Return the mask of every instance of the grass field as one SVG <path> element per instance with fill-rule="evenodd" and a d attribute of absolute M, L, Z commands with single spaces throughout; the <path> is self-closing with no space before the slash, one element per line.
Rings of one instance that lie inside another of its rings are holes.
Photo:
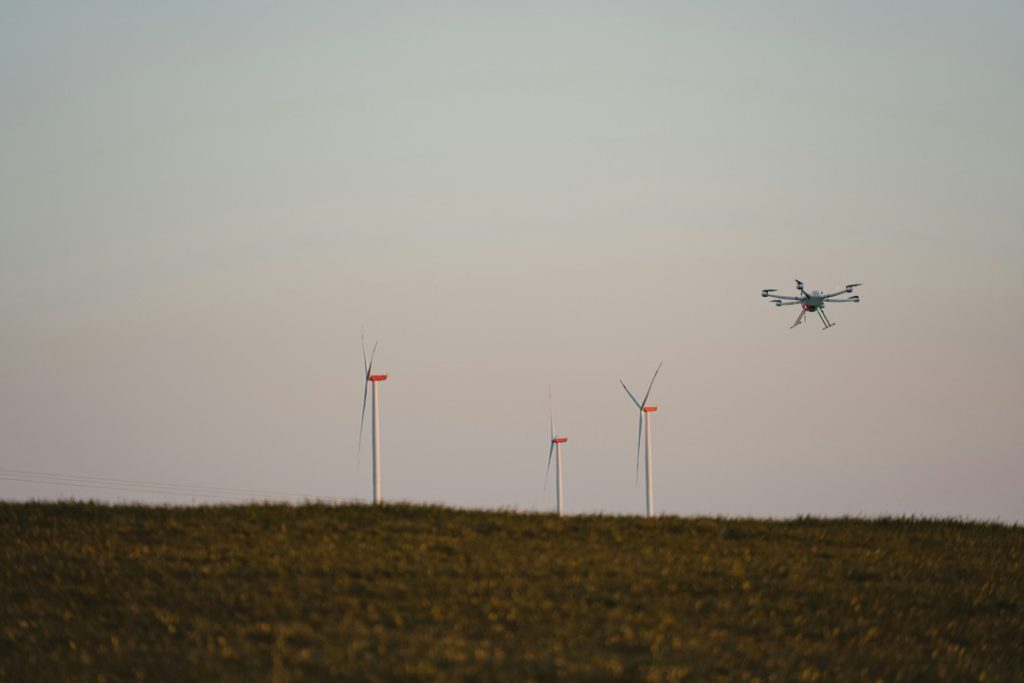
<path fill-rule="evenodd" d="M 925 681 L 1024 681 L 1024 527 L 949 521 L 847 519 L 775 521 L 670 518 L 558 517 L 409 506 L 240 506 L 176 508 L 33 503 L 0 505 L 0 681 L 374 680 Z"/>

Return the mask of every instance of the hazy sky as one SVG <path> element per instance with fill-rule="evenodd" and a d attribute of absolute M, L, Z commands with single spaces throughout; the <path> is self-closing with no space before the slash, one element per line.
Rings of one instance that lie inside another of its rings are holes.
<path fill-rule="evenodd" d="M 307 3 L 2 3 L 0 11 L 0 469 L 202 485 L 369 499 L 369 448 L 356 459 L 362 380 L 359 329 L 381 340 L 377 365 L 392 376 L 381 388 L 384 499 L 535 510 L 554 506 L 553 487 L 543 494 L 548 441 L 548 384 L 553 388 L 557 429 L 564 434 L 567 511 L 641 514 L 644 491 L 634 483 L 636 412 L 617 380 L 642 390 L 659 361 L 665 365 L 652 394 L 656 509 L 682 515 L 916 514 L 1024 520 L 1024 5 L 1019 1 L 858 3 Z M 837 327 L 822 332 L 816 318 L 790 331 L 796 310 L 775 308 L 758 295 L 765 286 L 791 290 L 795 276 L 817 289 L 863 281 L 862 302 L 827 309 Z M 83 497 L 191 502 L 180 497 L 0 480 L 0 499 Z"/>

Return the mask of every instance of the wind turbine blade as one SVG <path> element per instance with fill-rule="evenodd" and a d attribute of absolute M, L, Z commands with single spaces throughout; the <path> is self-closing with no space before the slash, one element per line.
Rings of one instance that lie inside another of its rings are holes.
<path fill-rule="evenodd" d="M 624 389 L 638 409 L 642 409 L 641 405 L 636 399 L 626 386 L 620 378 L 620 383 Z"/>
<path fill-rule="evenodd" d="M 546 494 L 546 487 L 550 471 L 551 464 L 552 460 L 552 456 L 555 448 L 555 444 L 552 440 L 549 450 L 549 456 L 545 480 L 544 490 Z"/>
<path fill-rule="evenodd" d="M 549 386 L 549 407 L 550 425 L 550 429 L 551 439 L 554 440 L 553 417 L 553 411 L 551 391 L 550 384 Z"/>
<path fill-rule="evenodd" d="M 638 432 L 638 444 L 637 448 L 636 469 L 636 479 L 635 483 L 638 484 L 639 478 L 640 449 L 643 435 L 643 413 L 641 413 L 639 421 Z"/>
<path fill-rule="evenodd" d="M 367 400 L 369 382 L 367 379 L 364 383 L 364 393 L 362 405 L 359 438 L 358 452 L 361 452 L 361 439 L 364 427 L 365 417 L 365 411 Z"/>
<path fill-rule="evenodd" d="M 375 341 L 374 345 L 369 358 L 369 364 L 367 365 L 366 376 L 367 380 L 368 380 L 372 371 L 372 366 L 375 354 L 379 341 Z"/>
<path fill-rule="evenodd" d="M 364 367 L 364 393 L 361 412 L 361 418 L 357 453 L 361 453 L 361 439 L 363 431 L 365 418 L 365 409 L 367 400 L 369 369 L 365 347 L 365 333 L 361 329 L 361 348 Z"/>
<path fill-rule="evenodd" d="M 655 380 L 662 366 L 663 362 L 660 362 L 658 367 L 655 372 L 653 376 L 641 407 L 646 406 L 647 401 Z"/>
<path fill-rule="evenodd" d="M 367 336 L 359 332 L 359 344 L 362 348 L 362 372 L 368 377 L 370 377 L 370 368 L 367 364 Z"/>

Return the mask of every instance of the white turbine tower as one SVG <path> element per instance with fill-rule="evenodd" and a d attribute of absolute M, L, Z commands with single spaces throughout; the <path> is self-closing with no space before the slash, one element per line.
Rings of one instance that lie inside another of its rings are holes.
<path fill-rule="evenodd" d="M 621 379 L 620 383 L 640 412 L 637 453 L 637 479 L 639 471 L 640 444 L 646 434 L 645 461 L 646 493 L 646 512 L 648 518 L 652 518 L 654 514 L 654 508 L 652 482 L 652 444 L 649 415 L 657 410 L 657 406 L 649 406 L 647 403 L 653 384 L 662 365 L 659 363 L 642 402 L 638 401 L 629 390 Z"/>
<path fill-rule="evenodd" d="M 551 406 L 551 395 L 549 390 L 550 435 L 550 441 L 549 456 L 545 480 L 545 491 L 546 489 L 547 479 L 550 472 L 552 457 L 554 454 L 556 465 L 557 503 L 557 511 L 559 516 L 563 516 L 564 512 L 563 507 L 563 489 L 561 445 L 567 442 L 567 437 L 555 435 L 553 424 L 553 410 Z"/>
<path fill-rule="evenodd" d="M 371 411 L 372 433 L 372 501 L 376 505 L 381 503 L 380 471 L 380 440 L 379 417 L 378 383 L 384 381 L 388 378 L 387 374 L 374 374 L 372 368 L 377 342 L 375 342 L 368 361 L 365 352 L 365 342 L 362 346 L 365 378 L 359 440 L 359 448 L 361 452 L 361 441 L 364 423 L 368 389 L 372 386 L 372 406 Z"/>

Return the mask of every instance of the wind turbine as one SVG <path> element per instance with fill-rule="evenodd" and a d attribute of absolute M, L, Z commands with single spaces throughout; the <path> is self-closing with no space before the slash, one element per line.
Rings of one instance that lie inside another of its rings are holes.
<path fill-rule="evenodd" d="M 551 406 L 551 394 L 549 389 L 550 436 L 550 441 L 549 456 L 545 481 L 545 491 L 553 454 L 556 462 L 557 506 L 557 510 L 559 517 L 563 516 L 563 495 L 562 470 L 561 445 L 567 442 L 567 437 L 561 436 L 556 436 L 553 427 L 553 410 Z"/>
<path fill-rule="evenodd" d="M 620 378 L 620 383 L 640 412 L 637 453 L 637 478 L 639 471 L 640 444 L 646 434 L 645 461 L 646 493 L 646 510 L 648 518 L 653 518 L 654 512 L 652 481 L 652 443 L 649 418 L 650 414 L 657 411 L 657 406 L 649 406 L 647 403 L 653 384 L 662 365 L 659 363 L 642 402 L 638 401 Z"/>
<path fill-rule="evenodd" d="M 380 474 L 380 440 L 379 417 L 378 383 L 384 381 L 388 378 L 387 374 L 374 374 L 372 369 L 373 361 L 378 342 L 375 342 L 368 361 L 365 351 L 365 341 L 363 338 L 362 345 L 365 378 L 359 440 L 359 448 L 361 452 L 361 441 L 365 417 L 368 390 L 372 387 L 372 406 L 371 411 L 372 433 L 372 451 L 373 455 L 372 472 L 372 497 L 374 505 L 379 505 L 381 501 Z"/>

